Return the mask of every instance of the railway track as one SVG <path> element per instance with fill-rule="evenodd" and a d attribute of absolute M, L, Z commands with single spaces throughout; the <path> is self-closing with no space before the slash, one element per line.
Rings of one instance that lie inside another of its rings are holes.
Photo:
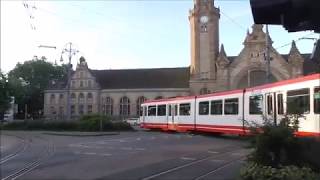
<path fill-rule="evenodd" d="M 198 180 L 205 179 L 209 176 L 213 176 L 216 173 L 225 168 L 226 168 L 234 163 L 244 159 L 245 155 L 241 155 L 233 157 L 234 156 L 231 155 L 241 149 L 233 149 L 233 150 L 222 152 L 224 153 L 218 153 L 214 155 L 208 155 L 204 157 L 197 160 L 192 161 L 188 163 L 182 164 L 156 173 L 143 178 L 141 179 L 144 180 L 165 179 L 177 179 L 175 178 L 184 179 L 191 179 Z M 221 160 L 222 163 L 214 167 L 210 166 L 207 165 L 210 160 L 213 160 L 217 158 L 226 157 L 224 156 L 231 157 L 231 159 L 225 160 Z M 206 167 L 206 169 L 201 170 L 204 172 L 198 172 L 192 175 L 193 176 L 186 177 L 188 173 L 190 171 L 198 169 L 200 167 Z M 186 176 L 184 177 L 181 176 Z"/>
<path fill-rule="evenodd" d="M 26 149 L 28 145 L 25 139 L 22 138 L 17 136 L 11 135 L 9 136 L 13 136 L 17 138 L 21 141 L 19 144 L 19 146 L 13 153 L 6 155 L 0 159 L 0 165 L 11 159 L 15 157 L 20 153 L 26 150 Z"/>
<path fill-rule="evenodd" d="M 16 152 L 9 155 L 1 159 L 1 180 L 16 179 L 22 176 L 38 167 L 40 165 L 54 153 L 54 145 L 46 140 L 38 137 L 28 137 L 23 140 L 23 144 L 22 148 L 19 148 Z"/>

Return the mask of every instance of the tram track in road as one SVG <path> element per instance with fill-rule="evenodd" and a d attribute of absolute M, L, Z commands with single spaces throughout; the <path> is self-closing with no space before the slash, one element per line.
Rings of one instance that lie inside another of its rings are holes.
<path fill-rule="evenodd" d="M 0 159 L 0 165 L 19 155 L 21 153 L 27 149 L 28 145 L 28 144 L 26 140 L 26 139 L 23 138 L 18 136 L 11 135 L 9 136 L 13 136 L 19 139 L 21 140 L 19 141 L 23 141 L 19 143 L 19 148 L 18 146 L 17 150 L 12 153 L 5 156 Z"/>
<path fill-rule="evenodd" d="M 22 151 L 19 151 L 16 155 L 8 156 L 5 161 L 1 164 L 1 180 L 16 179 L 28 173 L 36 168 L 46 161 L 45 160 L 53 155 L 54 151 L 54 147 L 53 143 L 48 142 L 44 139 L 37 137 L 36 136 L 38 142 L 40 140 L 44 142 L 42 146 L 40 151 L 37 151 L 39 147 L 39 145 L 38 144 L 34 145 L 36 147 L 32 147 L 32 143 L 36 143 L 35 141 L 35 137 L 32 137 L 27 140 L 25 140 L 25 141 L 27 145 L 23 147 L 27 147 Z"/>
<path fill-rule="evenodd" d="M 219 171 L 244 158 L 246 156 L 245 155 L 231 159 L 226 161 L 222 160 L 219 161 L 224 162 L 218 165 L 212 166 L 214 167 L 207 166 L 208 162 L 208 161 L 223 157 L 227 155 L 232 156 L 232 153 L 240 150 L 242 149 L 232 149 L 234 150 L 225 151 L 221 153 L 214 153 L 214 155 L 209 155 L 204 157 L 197 160 L 194 160 L 191 162 L 179 165 L 156 173 L 140 179 L 144 180 L 165 179 L 176 179 L 174 178 L 189 179 L 200 180 L 205 178 L 210 175 L 211 176 L 215 173 Z M 201 169 L 204 166 L 210 170 L 201 170 L 204 171 L 196 175 L 196 173 L 191 176 L 193 177 L 183 177 L 179 176 L 179 172 L 182 176 L 184 171 L 189 172 L 193 170 L 195 171 Z"/>

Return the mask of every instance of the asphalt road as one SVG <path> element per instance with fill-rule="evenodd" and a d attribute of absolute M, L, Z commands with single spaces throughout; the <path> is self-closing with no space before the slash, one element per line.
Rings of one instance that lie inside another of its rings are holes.
<path fill-rule="evenodd" d="M 141 179 L 145 180 L 156 179 L 237 179 L 244 158 L 249 151 L 245 148 L 247 142 L 237 138 L 227 137 L 220 137 L 175 133 L 171 133 L 144 131 L 132 132 L 123 132 L 117 135 L 93 136 L 63 136 L 49 135 L 42 132 L 7 132 L 1 132 L 1 179 L 62 179 Z"/>

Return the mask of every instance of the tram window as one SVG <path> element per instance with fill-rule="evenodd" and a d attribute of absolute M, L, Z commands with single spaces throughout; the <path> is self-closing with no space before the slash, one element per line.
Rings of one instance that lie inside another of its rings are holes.
<path fill-rule="evenodd" d="M 267 112 L 268 114 L 272 114 L 273 112 L 272 101 L 273 103 L 272 96 L 273 95 L 267 95 Z"/>
<path fill-rule="evenodd" d="M 306 88 L 302 89 L 289 91 L 287 93 L 287 110 L 288 114 L 296 114 L 309 113 L 310 111 L 310 92 L 308 88 Z"/>
<path fill-rule="evenodd" d="M 200 102 L 199 105 L 199 115 L 208 115 L 209 113 L 209 101 L 204 101 L 206 102 Z"/>
<path fill-rule="evenodd" d="M 158 105 L 157 108 L 157 116 L 166 116 L 166 105 Z"/>
<path fill-rule="evenodd" d="M 316 114 L 320 114 L 320 87 L 316 87 L 314 90 L 314 113 Z"/>
<path fill-rule="evenodd" d="M 230 99 L 225 99 L 224 104 L 224 114 L 230 115 L 231 114 L 238 114 L 238 98 L 234 98 Z"/>
<path fill-rule="evenodd" d="M 172 108 L 170 104 L 168 107 L 168 113 L 170 117 L 172 113 L 171 112 Z"/>
<path fill-rule="evenodd" d="M 178 114 L 178 108 L 176 104 L 174 107 L 174 116 L 177 116 Z"/>
<path fill-rule="evenodd" d="M 211 101 L 211 115 L 222 115 L 222 100 L 213 100 L 215 101 Z"/>
<path fill-rule="evenodd" d="M 190 114 L 190 103 L 186 103 L 184 104 L 180 104 L 179 111 L 180 114 L 178 115 L 183 116 L 189 116 Z"/>
<path fill-rule="evenodd" d="M 156 116 L 156 106 L 148 106 L 148 116 Z"/>
<path fill-rule="evenodd" d="M 145 106 L 143 106 L 144 114 L 144 116 L 147 116 L 147 107 Z"/>
<path fill-rule="evenodd" d="M 252 114 L 262 114 L 263 102 L 263 96 L 261 95 L 257 95 L 255 96 L 250 96 L 249 103 L 249 113 Z"/>
<path fill-rule="evenodd" d="M 283 94 L 277 94 L 277 106 L 278 114 L 284 114 L 283 101 Z"/>

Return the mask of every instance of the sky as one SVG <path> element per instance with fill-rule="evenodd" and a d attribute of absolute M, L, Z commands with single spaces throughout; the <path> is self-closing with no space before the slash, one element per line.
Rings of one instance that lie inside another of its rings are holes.
<path fill-rule="evenodd" d="M 1 0 L 1 71 L 8 72 L 13 69 L 18 62 L 22 63 L 27 60 L 31 60 L 35 56 L 46 56 L 49 62 L 61 64 L 68 62 L 66 53 L 62 55 L 63 62 L 60 62 L 62 52 L 68 42 L 72 42 L 74 48 L 79 51 L 72 59 L 73 66 L 78 62 L 80 56 L 84 56 L 90 69 L 124 69 L 147 68 L 178 67 L 185 67 L 190 65 L 190 28 L 188 18 L 189 11 L 193 6 L 193 0 L 126 0 L 72 1 L 35 1 Z M 232 56 L 238 55 L 242 49 L 247 30 L 251 30 L 253 19 L 250 7 L 249 0 L 216 0 L 215 5 L 220 8 L 221 15 L 220 20 L 220 43 L 224 44 L 227 55 Z M 314 40 L 298 40 L 303 37 L 317 38 L 320 36 L 310 31 L 289 33 L 281 26 L 269 26 L 269 31 L 275 48 L 282 54 L 287 54 L 290 49 L 292 40 L 297 40 L 296 44 L 301 53 L 312 53 Z M 40 45 L 54 46 L 57 48 L 39 48 Z"/>

